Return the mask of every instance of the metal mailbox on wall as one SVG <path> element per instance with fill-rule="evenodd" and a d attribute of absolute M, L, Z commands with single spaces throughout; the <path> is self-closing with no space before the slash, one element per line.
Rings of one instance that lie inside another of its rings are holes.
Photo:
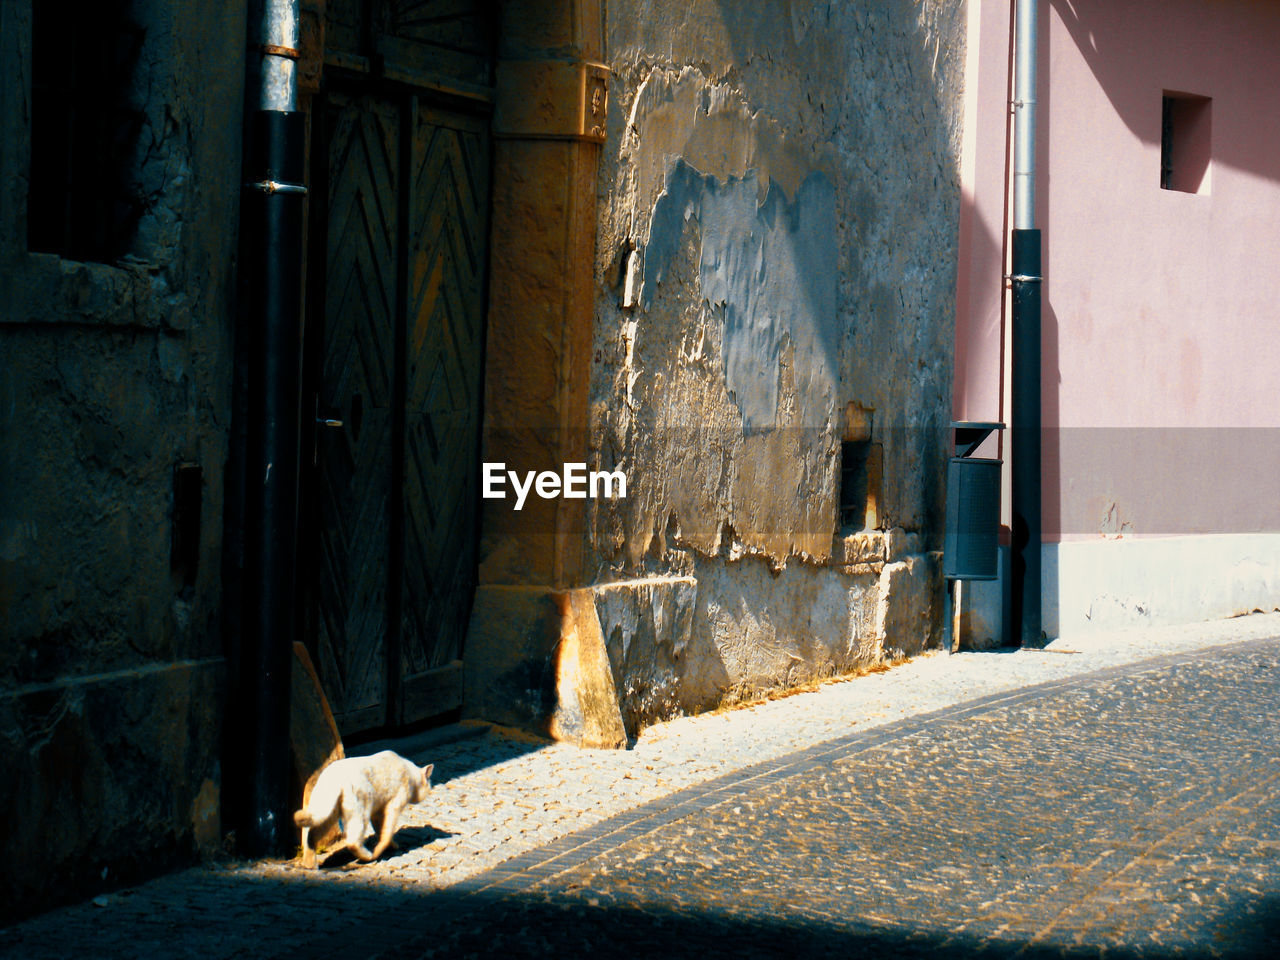
<path fill-rule="evenodd" d="M 956 580 L 993 580 L 997 578 L 1002 460 L 972 457 L 974 453 L 992 431 L 1004 428 L 1002 423 L 986 422 L 953 422 L 956 453 L 948 462 L 943 566 L 945 578 Z"/>

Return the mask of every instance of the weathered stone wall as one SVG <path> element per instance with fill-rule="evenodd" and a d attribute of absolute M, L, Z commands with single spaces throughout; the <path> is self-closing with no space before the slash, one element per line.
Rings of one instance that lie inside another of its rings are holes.
<path fill-rule="evenodd" d="M 693 709 L 852 668 L 933 642 L 939 625 L 942 474 L 947 449 L 959 193 L 957 168 L 965 25 L 964 4 L 937 0 L 891 0 L 862 4 L 625 0 L 608 4 L 609 128 L 601 164 L 590 435 L 593 469 L 623 469 L 630 479 L 626 501 L 595 502 L 590 535 L 601 621 L 629 728 L 668 711 Z M 868 440 L 878 459 L 872 531 L 838 530 L 841 440 Z"/>
<path fill-rule="evenodd" d="M 3 913 L 18 913 L 132 873 L 149 872 L 218 839 L 218 759 L 224 666 L 219 626 L 223 477 L 230 416 L 231 350 L 245 35 L 245 4 L 145 3 L 126 4 L 141 44 L 127 97 L 141 124 L 128 161 L 129 189 L 142 203 L 127 255 L 112 263 L 85 263 L 27 250 L 27 187 L 30 177 L 32 68 L 31 0 L 0 0 L 1 89 L 0 134 L 0 457 L 0 769 L 0 806 L 14 823 L 6 848 L 14 865 L 0 884 Z M 199 466 L 198 498 L 187 498 L 194 549 L 175 558 L 173 547 L 175 467 Z"/>

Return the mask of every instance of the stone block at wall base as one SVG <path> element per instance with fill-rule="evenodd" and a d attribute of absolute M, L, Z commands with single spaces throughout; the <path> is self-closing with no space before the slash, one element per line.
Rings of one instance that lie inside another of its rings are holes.
<path fill-rule="evenodd" d="M 0 693 L 0 803 L 9 823 L 21 826 L 7 831 L 8 868 L 0 874 L 0 922 L 6 922 L 84 896 L 146 878 L 218 847 L 221 839 L 219 758 L 226 663 L 218 659 L 166 664 L 91 677 L 67 679 Z"/>
<path fill-rule="evenodd" d="M 941 553 L 905 554 L 899 561 L 884 564 L 880 577 L 875 632 L 881 638 L 883 653 L 889 659 L 913 655 L 941 644 L 943 629 L 943 594 L 945 583 L 942 573 Z"/>
<path fill-rule="evenodd" d="M 596 585 L 592 589 L 622 716 L 628 735 L 636 737 L 645 725 L 686 712 L 683 697 L 687 695 L 688 675 L 699 668 L 691 642 L 698 587 L 696 578 L 671 576 Z"/>
<path fill-rule="evenodd" d="M 622 748 L 628 743 L 591 590 L 554 590 L 544 587 L 481 586 L 477 590 L 466 644 L 464 709 L 465 715 L 520 728 L 585 747 Z"/>
<path fill-rule="evenodd" d="M 645 726 L 677 716 L 742 702 L 879 664 L 888 658 L 910 655 L 942 643 L 943 587 L 940 555 L 907 552 L 916 546 L 916 536 L 896 532 L 849 538 L 834 566 L 794 563 L 777 572 L 753 557 L 727 563 L 717 558 L 698 561 L 696 576 L 663 576 L 593 585 L 598 617 L 603 629 L 621 711 L 629 736 L 636 737 Z"/>
<path fill-rule="evenodd" d="M 466 644 L 466 714 L 587 746 L 620 746 L 652 723 L 766 695 L 919 652 L 942 643 L 943 582 L 940 553 L 895 553 L 879 572 L 852 572 L 798 563 L 777 574 L 753 558 L 727 564 L 717 559 L 702 562 L 697 576 L 659 576 L 560 592 L 542 587 L 479 587 Z"/>

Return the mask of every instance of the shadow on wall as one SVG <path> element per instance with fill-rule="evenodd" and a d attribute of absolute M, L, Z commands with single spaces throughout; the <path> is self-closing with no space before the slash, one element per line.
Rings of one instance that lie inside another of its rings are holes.
<path fill-rule="evenodd" d="M 1163 77 L 1229 76 L 1240 92 L 1258 98 L 1264 91 L 1275 97 L 1274 85 L 1246 68 L 1252 65 L 1275 65 L 1274 45 L 1280 34 L 1280 19 L 1273 4 L 1250 2 L 1208 4 L 1194 0 L 1175 0 L 1155 8 L 1139 0 L 1050 0 L 1050 4 L 1115 110 L 1132 134 L 1147 143 L 1159 143 L 1161 135 L 1159 93 Z M 1231 138 L 1213 138 L 1213 161 L 1275 181 L 1280 179 L 1280 158 L 1274 148 L 1276 134 L 1275 125 L 1263 122 L 1236 129 Z M 1195 41 L 1179 48 L 1177 62 L 1168 62 L 1159 52 L 1170 34 L 1170 24 L 1195 36 Z M 1221 95 L 1227 91 L 1181 90 L 1177 92 Z M 1161 63 L 1159 77 L 1148 72 L 1154 63 Z"/>
<path fill-rule="evenodd" d="M 950 419 L 957 222 L 959 211 L 958 137 L 952 142 L 950 95 L 948 65 L 953 58 L 948 30 L 956 11 L 905 0 L 868 4 L 851 9 L 823 3 L 792 2 L 777 22 L 742 15 L 741 4 L 717 0 L 736 63 L 752 64 L 762 48 L 785 34 L 795 41 L 795 70 L 810 77 L 825 69 L 836 74 L 837 90 L 802 89 L 814 110 L 811 116 L 793 120 L 766 85 L 744 71 L 740 82 L 752 106 L 811 137 L 805 123 L 818 127 L 838 156 L 832 260 L 839 276 L 835 292 L 835 322 L 814 336 L 834 338 L 837 406 L 853 401 L 876 410 L 875 437 L 884 440 L 882 526 L 919 530 L 929 546 L 941 547 L 946 425 Z"/>
<path fill-rule="evenodd" d="M 1091 375 L 1146 377 L 1145 392 L 1162 396 L 1170 419 L 1161 427 L 1132 428 L 1063 426 L 1063 354 L 1068 355 L 1068 406 L 1102 386 L 1088 381 L 1080 367 L 1079 344 L 1100 337 L 1089 314 L 1090 292 L 1079 293 L 1080 276 L 1066 277 L 1074 266 L 1063 257 L 1059 304 L 1053 303 L 1053 244 L 1079 255 L 1079 239 L 1053 230 L 1052 196 L 1067 197 L 1072 183 L 1051 184 L 1054 83 L 1040 84 L 1037 154 L 1041 172 L 1038 200 L 1045 230 L 1043 259 L 1045 274 L 1042 333 L 1043 525 L 1047 540 L 1270 533 L 1280 529 L 1280 503 L 1270 496 L 1280 433 L 1248 400 L 1249 390 L 1199 398 L 1221 426 L 1178 427 L 1179 416 L 1190 416 L 1204 376 L 1234 364 L 1227 377 L 1241 384 L 1266 383 L 1266 354 L 1256 346 L 1232 345 L 1242 334 L 1231 313 L 1248 309 L 1214 291 L 1220 283 L 1209 277 L 1188 279 L 1188 290 L 1205 289 L 1209 309 L 1223 309 L 1224 327 L 1196 314 L 1180 318 L 1184 328 L 1166 319 L 1161 333 L 1173 340 L 1181 335 L 1183 350 L 1152 348 L 1161 366 L 1126 369 L 1115 359 L 1131 347 L 1110 342 Z M 1280 38 L 1280 13 L 1274 4 L 1174 0 L 1157 11 L 1135 0 L 1051 0 L 1052 22 L 1041 22 L 1040 59 L 1050 63 L 1051 35 L 1065 32 L 1120 121 L 1142 143 L 1158 148 L 1162 139 L 1161 90 L 1166 89 L 1223 98 L 1222 110 L 1214 118 L 1211 163 L 1247 173 L 1261 181 L 1280 182 L 1280 127 L 1255 121 L 1280 107 L 1280 95 L 1261 69 L 1280 82 L 1273 46 Z M 1139 329 L 1149 328 L 1146 296 L 1106 303 L 1102 298 L 1128 296 L 1105 276 L 1088 279 L 1099 324 L 1113 311 L 1136 310 Z M 1207 248 L 1195 260 L 1215 272 L 1230 269 L 1236 258 Z M 1267 232 L 1265 225 L 1237 223 L 1232 230 Z M 1064 201 L 1057 217 L 1067 223 L 1075 213 Z M 1117 402 L 1113 421 L 1126 422 L 1127 411 Z M 1079 410 L 1065 410 L 1069 423 L 1080 424 Z M 1151 278 L 1161 275 L 1159 258 L 1149 264 Z M 1255 198 L 1275 197 L 1274 188 L 1258 189 Z M 1245 188 L 1240 186 L 1232 202 L 1241 204 Z M 1150 169 L 1149 188 L 1156 187 L 1156 169 Z M 1068 155 L 1072 146 L 1064 141 L 1056 148 Z M 1178 36 L 1196 39 L 1175 46 Z"/>

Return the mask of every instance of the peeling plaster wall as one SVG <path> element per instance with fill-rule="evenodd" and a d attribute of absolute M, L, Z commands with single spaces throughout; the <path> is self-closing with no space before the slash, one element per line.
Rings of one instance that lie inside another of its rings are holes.
<path fill-rule="evenodd" d="M 725 182 L 699 173 L 682 158 L 676 162 L 651 215 L 645 275 L 639 302 L 646 308 L 652 306 L 672 257 L 677 255 L 686 222 L 696 218 L 701 232 L 697 282 L 705 301 L 722 309 L 720 356 L 726 388 L 741 417 L 745 436 L 770 431 L 784 425 L 822 430 L 834 422 L 837 387 L 834 348 L 840 339 L 835 308 L 836 258 L 830 239 L 835 233 L 835 196 L 830 181 L 819 171 L 808 176 L 790 204 L 774 181 L 760 203 L 756 171 Z M 794 373 L 784 397 L 779 395 L 784 352 Z"/>
<path fill-rule="evenodd" d="M 931 641 L 940 584 L 932 551 L 941 541 L 942 477 L 950 410 L 951 332 L 955 292 L 961 78 L 966 24 L 964 4 L 907 0 L 858 4 L 628 0 L 607 5 L 611 111 L 600 180 L 595 341 L 589 442 L 595 465 L 628 473 L 628 499 L 595 505 L 590 535 L 603 624 L 629 726 L 672 709 L 689 709 L 835 672 Z M 916 552 L 889 560 L 879 530 L 847 539 L 837 528 L 841 440 L 852 439 L 844 412 L 852 404 L 871 425 L 869 440 L 884 449 L 878 525 Z M 661 629 L 618 611 L 647 578 L 687 577 L 689 613 Z M 632 248 L 638 303 L 620 306 Z M 880 554 L 867 564 L 848 557 L 879 536 Z M 924 637 L 891 635 L 910 632 L 908 607 L 924 618 Z"/>
<path fill-rule="evenodd" d="M 0 107 L 0 374 L 0 768 L 0 807 L 23 825 L 8 838 L 11 860 L 41 868 L 6 872 L 0 916 L 12 916 L 190 858 L 198 845 L 218 843 L 219 769 L 224 664 L 220 630 L 223 479 L 229 423 L 245 16 L 244 4 L 145 3 L 126 5 L 142 39 L 128 99 L 140 118 L 128 189 L 142 204 L 129 253 L 113 264 L 81 262 L 26 250 L 31 98 L 31 3 L 4 0 L 0 9 Z M 184 462 L 202 470 L 193 573 L 173 569 L 174 467 Z"/>

